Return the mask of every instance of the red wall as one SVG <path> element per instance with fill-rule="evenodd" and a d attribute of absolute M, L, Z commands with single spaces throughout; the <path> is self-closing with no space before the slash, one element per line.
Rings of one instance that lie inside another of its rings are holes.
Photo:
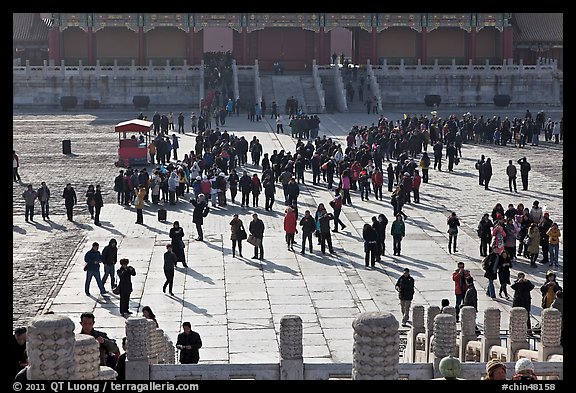
<path fill-rule="evenodd" d="M 298 70 L 311 69 L 312 61 L 315 56 L 314 44 L 316 32 L 296 28 L 267 28 L 252 32 L 248 34 L 248 62 L 253 65 L 254 59 L 258 59 L 260 68 L 263 69 L 273 69 L 273 63 L 277 60 L 282 60 L 285 70 Z"/>

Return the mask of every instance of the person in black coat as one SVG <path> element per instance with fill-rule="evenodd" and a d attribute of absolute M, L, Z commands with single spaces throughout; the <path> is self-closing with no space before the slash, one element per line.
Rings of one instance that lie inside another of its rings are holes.
<path fill-rule="evenodd" d="M 531 307 L 531 296 L 530 292 L 535 288 L 534 284 L 525 278 L 525 274 L 523 272 L 519 272 L 515 281 L 510 287 L 515 291 L 513 296 L 512 307 L 522 307 L 526 309 L 528 314 L 527 323 L 527 328 L 529 332 L 531 329 L 530 313 Z"/>
<path fill-rule="evenodd" d="M 181 364 L 197 364 L 199 361 L 199 350 L 202 346 L 202 341 L 200 335 L 196 332 L 191 330 L 191 326 L 190 322 L 185 321 L 182 325 L 184 331 L 178 335 L 177 339 L 176 348 L 180 350 L 180 354 L 179 358 Z"/>
<path fill-rule="evenodd" d="M 324 255 L 327 242 L 330 254 L 334 254 L 332 243 L 330 228 L 330 220 L 333 220 L 334 218 L 333 214 L 327 212 L 323 204 L 318 205 L 317 219 L 319 226 L 321 250 Z"/>
<path fill-rule="evenodd" d="M 309 210 L 306 210 L 304 217 L 300 221 L 300 225 L 302 228 L 302 247 L 301 254 L 305 254 L 306 242 L 308 239 L 310 253 L 314 252 L 313 251 L 312 244 L 312 236 L 316 228 L 316 223 Z"/>
<path fill-rule="evenodd" d="M 73 221 L 73 206 L 78 203 L 77 202 L 77 197 L 74 189 L 69 182 L 64 189 L 63 193 L 63 197 L 65 201 L 65 203 L 67 214 L 67 218 L 69 221 Z"/>
<path fill-rule="evenodd" d="M 166 287 L 168 286 L 170 295 L 174 296 L 173 291 L 173 286 L 174 272 L 176 265 L 177 258 L 175 253 L 173 252 L 171 243 L 166 245 L 167 250 L 164 254 L 164 263 L 163 268 L 166 280 L 163 286 L 163 292 L 166 293 Z"/>
<path fill-rule="evenodd" d="M 97 226 L 101 226 L 99 219 L 100 215 L 101 208 L 103 207 L 103 200 L 101 192 L 100 185 L 96 185 L 96 187 L 95 192 L 93 196 L 94 200 L 95 215 L 94 216 L 94 224 Z"/>
<path fill-rule="evenodd" d="M 376 232 L 377 236 L 377 240 L 375 253 L 376 257 L 376 261 L 381 262 L 381 255 L 383 255 L 383 251 L 382 249 L 384 244 L 385 232 L 385 226 L 384 222 L 379 221 L 377 217 L 373 215 L 372 220 L 372 227 Z"/>
<path fill-rule="evenodd" d="M 259 219 L 256 213 L 252 215 L 253 219 L 250 223 L 249 228 L 249 232 L 257 239 L 259 239 L 259 245 L 254 246 L 254 255 L 251 259 L 258 259 L 263 260 L 264 251 L 263 246 L 263 237 L 265 227 L 263 221 Z M 260 250 L 260 255 L 258 255 L 258 250 Z"/>
<path fill-rule="evenodd" d="M 507 292 L 507 287 L 510 283 L 510 270 L 512 267 L 512 261 L 510 256 L 505 249 L 500 255 L 498 269 L 497 273 L 500 285 L 499 293 L 499 297 L 502 297 L 502 293 L 509 300 L 509 296 Z"/>
<path fill-rule="evenodd" d="M 492 170 L 491 160 L 490 158 L 486 158 L 486 160 L 484 164 L 483 164 L 481 168 L 483 181 L 484 181 L 485 190 L 488 190 L 489 183 L 492 176 L 493 171 Z"/>
<path fill-rule="evenodd" d="M 480 239 L 480 256 L 484 256 L 484 257 L 488 255 L 488 246 L 490 245 L 492 237 L 492 228 L 494 225 L 490 218 L 489 214 L 485 213 L 482 218 L 478 225 L 477 229 L 477 233 Z"/>
<path fill-rule="evenodd" d="M 192 199 L 191 202 L 194 207 L 193 214 L 193 223 L 195 223 L 198 234 L 198 238 L 195 239 L 198 241 L 203 241 L 203 232 L 202 228 L 203 222 L 203 218 L 207 216 L 209 212 L 209 208 L 205 199 L 205 194 L 199 194 L 198 199 Z"/>
<path fill-rule="evenodd" d="M 172 249 L 175 254 L 178 261 L 182 262 L 184 267 L 189 267 L 186 263 L 185 252 L 185 246 L 183 241 L 184 233 L 183 228 L 180 226 L 179 221 L 174 221 L 173 228 L 170 229 L 169 236 L 171 240 Z"/>
<path fill-rule="evenodd" d="M 408 268 L 405 268 L 402 276 L 400 276 L 395 286 L 396 290 L 398 291 L 401 307 L 401 311 L 403 315 L 402 322 L 402 326 L 406 327 L 406 324 L 409 319 L 409 314 L 411 302 L 413 298 L 414 292 L 414 280 L 412 276 L 410 276 Z"/>
<path fill-rule="evenodd" d="M 121 258 L 120 263 L 121 267 L 117 270 L 117 274 L 119 278 L 120 302 L 120 313 L 124 316 L 126 316 L 133 313 L 129 311 L 129 301 L 130 295 L 133 289 L 132 286 L 131 277 L 136 275 L 135 269 L 131 266 L 128 266 L 129 262 L 128 258 Z"/>
<path fill-rule="evenodd" d="M 124 351 L 119 357 L 116 366 L 117 377 L 116 378 L 117 381 L 125 381 L 126 379 L 126 373 L 125 375 L 126 365 L 127 349 L 126 342 L 127 338 L 123 336 L 122 343 L 122 347 Z"/>
<path fill-rule="evenodd" d="M 375 266 L 377 255 L 377 250 L 378 236 L 377 232 L 370 224 L 366 223 L 363 227 L 362 236 L 364 240 L 365 262 L 365 266 L 369 268 L 369 261 L 372 268 Z"/>

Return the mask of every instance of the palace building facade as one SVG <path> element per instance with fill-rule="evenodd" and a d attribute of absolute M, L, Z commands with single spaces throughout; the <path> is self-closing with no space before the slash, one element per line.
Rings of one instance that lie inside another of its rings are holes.
<path fill-rule="evenodd" d="M 44 59 L 51 64 L 72 64 L 95 65 L 98 60 L 101 65 L 165 65 L 168 59 L 171 65 L 199 64 L 205 52 L 230 50 L 238 65 L 259 63 L 261 69 L 272 69 L 275 62 L 281 62 L 285 70 L 310 70 L 314 59 L 319 64 L 330 64 L 333 54 L 342 55 L 353 64 L 379 63 L 398 64 L 403 60 L 404 64 L 451 64 L 454 59 L 457 64 L 483 64 L 487 60 L 492 64 L 501 64 L 510 58 L 515 62 L 534 63 L 538 57 L 558 60 L 558 67 L 562 69 L 563 14 L 463 13 L 188 13 L 155 14 L 151 13 L 52 13 L 48 14 L 14 14 L 14 58 L 40 65 Z"/>

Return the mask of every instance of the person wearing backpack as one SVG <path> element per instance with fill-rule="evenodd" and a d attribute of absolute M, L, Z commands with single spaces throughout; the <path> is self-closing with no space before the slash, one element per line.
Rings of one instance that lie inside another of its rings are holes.
<path fill-rule="evenodd" d="M 342 208 L 343 204 L 342 202 L 342 198 L 340 194 L 340 189 L 336 189 L 334 198 L 331 202 L 330 200 L 330 205 L 333 209 L 334 223 L 334 227 L 333 232 L 337 233 L 338 231 L 338 225 L 341 225 L 340 226 L 343 231 L 346 227 L 346 226 L 339 218 Z"/>

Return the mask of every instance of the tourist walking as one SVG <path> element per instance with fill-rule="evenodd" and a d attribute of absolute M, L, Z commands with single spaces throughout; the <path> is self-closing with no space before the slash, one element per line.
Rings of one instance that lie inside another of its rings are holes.
<path fill-rule="evenodd" d="M 517 190 L 517 186 L 516 181 L 517 171 L 516 167 L 512 162 L 512 160 L 508 160 L 509 164 L 506 169 L 506 173 L 508 177 L 509 192 L 510 191 L 511 193 L 514 188 L 514 192 L 518 192 Z"/>
<path fill-rule="evenodd" d="M 240 220 L 238 214 L 234 214 L 232 219 L 230 223 L 231 229 L 231 236 L 230 238 L 232 242 L 232 254 L 234 259 L 235 255 L 236 245 L 238 245 L 239 256 L 242 257 L 242 240 L 247 239 L 247 234 L 244 227 L 241 218 Z"/>
<path fill-rule="evenodd" d="M 198 241 L 203 241 L 203 231 L 202 227 L 204 218 L 209 214 L 209 208 L 205 199 L 205 195 L 201 193 L 198 197 L 198 199 L 192 199 L 191 202 L 194 207 L 193 214 L 193 223 L 195 223 L 198 236 L 196 239 Z"/>
<path fill-rule="evenodd" d="M 182 263 L 185 268 L 189 267 L 186 262 L 185 251 L 185 244 L 183 240 L 184 236 L 184 229 L 180 226 L 179 221 L 174 221 L 173 226 L 170 230 L 169 237 L 171 238 L 172 250 L 176 256 L 176 260 Z"/>
<path fill-rule="evenodd" d="M 400 256 L 401 252 L 401 244 L 402 240 L 405 235 L 405 226 L 404 222 L 402 218 L 402 214 L 396 214 L 396 220 L 392 222 L 391 229 L 391 234 L 393 237 L 393 245 L 394 255 Z"/>
<path fill-rule="evenodd" d="M 143 216 L 144 200 L 146 192 L 145 186 L 141 185 L 140 184 L 137 188 L 136 192 L 135 207 L 137 215 L 137 217 L 136 224 L 140 224 L 143 225 Z"/>
<path fill-rule="evenodd" d="M 365 223 L 363 227 L 362 236 L 364 240 L 365 266 L 368 267 L 375 267 L 375 263 L 377 259 L 377 247 L 378 235 L 375 229 L 369 223 Z"/>
<path fill-rule="evenodd" d="M 21 182 L 21 178 L 18 172 L 19 166 L 19 158 L 14 149 L 13 152 L 13 182 Z"/>
<path fill-rule="evenodd" d="M 561 233 L 558 227 L 558 223 L 552 223 L 551 228 L 545 233 L 548 235 L 549 249 L 549 266 L 559 267 L 558 259 L 559 251 L 559 240 Z"/>
<path fill-rule="evenodd" d="M 101 226 L 100 220 L 100 215 L 101 209 L 104 205 L 100 185 L 96 185 L 95 192 L 93 196 L 94 200 L 94 224 L 97 226 Z"/>
<path fill-rule="evenodd" d="M 100 262 L 102 258 L 99 249 L 99 243 L 94 242 L 91 249 L 85 254 L 84 259 L 86 264 L 84 267 L 84 271 L 86 271 L 85 288 L 85 294 L 90 297 L 90 285 L 93 277 L 95 278 L 101 294 L 103 295 L 107 293 L 102 282 L 99 267 Z"/>
<path fill-rule="evenodd" d="M 449 216 L 447 220 L 449 239 L 448 247 L 450 255 L 452 252 L 457 253 L 457 245 L 458 227 L 460 224 L 459 218 L 457 217 L 455 212 L 452 212 L 450 216 Z M 453 244 L 453 249 L 452 247 Z"/>
<path fill-rule="evenodd" d="M 486 295 L 493 299 L 497 298 L 496 297 L 494 283 L 494 281 L 497 277 L 497 270 L 500 263 L 500 255 L 498 251 L 497 247 L 493 247 L 491 252 L 482 262 L 482 268 L 484 271 L 484 277 L 488 279 L 488 284 L 486 292 Z"/>
<path fill-rule="evenodd" d="M 526 247 L 530 260 L 530 267 L 537 268 L 536 262 L 538 257 L 540 246 L 540 234 L 537 223 L 533 222 L 529 226 L 528 232 L 524 239 L 524 243 Z"/>
<path fill-rule="evenodd" d="M 500 285 L 499 293 L 499 297 L 502 298 L 502 293 L 509 300 L 509 296 L 507 292 L 507 285 L 511 285 L 510 278 L 510 270 L 512 267 L 512 262 L 511 257 L 505 249 L 500 255 L 499 262 L 497 269 L 497 274 Z"/>
<path fill-rule="evenodd" d="M 252 216 L 252 220 L 249 225 L 249 230 L 250 234 L 254 237 L 255 241 L 254 246 L 254 254 L 252 259 L 258 259 L 263 260 L 264 256 L 263 239 L 265 227 L 263 221 L 258 218 L 258 214 L 254 213 Z"/>
<path fill-rule="evenodd" d="M 293 247 L 295 242 L 295 233 L 297 233 L 297 220 L 296 215 L 292 207 L 288 206 L 285 213 L 284 220 L 284 224 L 285 238 L 287 246 L 288 251 L 294 251 Z"/>
<path fill-rule="evenodd" d="M 410 305 L 414 295 L 414 280 L 410 273 L 408 268 L 405 268 L 402 274 L 397 281 L 395 288 L 397 290 L 400 301 L 401 310 L 402 314 L 402 327 L 408 327 L 407 323 L 409 320 Z"/>
<path fill-rule="evenodd" d="M 167 251 L 164 253 L 163 257 L 164 263 L 163 268 L 166 280 L 163 286 L 163 292 L 166 293 L 166 287 L 168 286 L 170 295 L 174 297 L 173 290 L 173 282 L 175 270 L 177 259 L 176 254 L 173 252 L 171 244 L 167 244 L 166 247 Z"/>
<path fill-rule="evenodd" d="M 40 201 L 43 220 L 49 220 L 49 206 L 50 190 L 47 186 L 45 182 L 44 181 L 41 183 L 41 187 L 37 190 L 37 196 L 39 201 Z"/>
<path fill-rule="evenodd" d="M 63 193 L 63 197 L 65 201 L 65 205 L 67 213 L 67 218 L 69 221 L 73 221 L 73 206 L 77 204 L 77 197 L 74 189 L 69 182 L 64 189 Z"/>
<path fill-rule="evenodd" d="M 91 219 L 94 219 L 94 215 L 95 199 L 94 200 L 95 189 L 94 185 L 89 185 L 87 190 L 85 194 L 87 207 L 90 214 Z"/>
<path fill-rule="evenodd" d="M 309 252 L 311 253 L 313 252 L 312 241 L 312 236 L 316 228 L 316 224 L 314 219 L 311 215 L 310 210 L 306 210 L 304 215 L 299 224 L 302 228 L 302 245 L 301 254 L 305 254 L 306 244 L 307 240 L 309 244 Z"/>
<path fill-rule="evenodd" d="M 33 221 L 34 213 L 35 201 L 38 196 L 37 191 L 34 190 L 32 184 L 29 184 L 26 191 L 23 192 L 22 196 L 25 201 L 25 221 L 28 222 L 28 217 L 30 217 L 30 220 Z"/>
<path fill-rule="evenodd" d="M 125 317 L 127 317 L 132 313 L 129 309 L 129 303 L 130 295 L 133 290 L 131 278 L 136 275 L 136 271 L 132 266 L 128 266 L 129 264 L 129 259 L 123 258 L 119 260 L 120 267 L 117 271 L 119 282 L 118 286 L 120 291 L 120 314 Z"/>
<path fill-rule="evenodd" d="M 326 244 L 328 245 L 328 249 L 330 254 L 334 254 L 330 229 L 330 220 L 333 220 L 334 218 L 333 214 L 327 212 L 325 207 L 322 203 L 318 205 L 318 210 L 316 216 L 317 227 L 319 231 L 319 237 L 321 248 L 322 254 L 325 254 Z"/>
<path fill-rule="evenodd" d="M 114 239 L 110 239 L 108 245 L 106 245 L 102 251 L 101 255 L 101 259 L 104 267 L 104 276 L 102 277 L 102 281 L 103 287 L 106 283 L 106 279 L 110 276 L 111 282 L 111 287 L 112 291 L 116 286 L 115 275 L 115 265 L 117 261 L 117 241 Z"/>

